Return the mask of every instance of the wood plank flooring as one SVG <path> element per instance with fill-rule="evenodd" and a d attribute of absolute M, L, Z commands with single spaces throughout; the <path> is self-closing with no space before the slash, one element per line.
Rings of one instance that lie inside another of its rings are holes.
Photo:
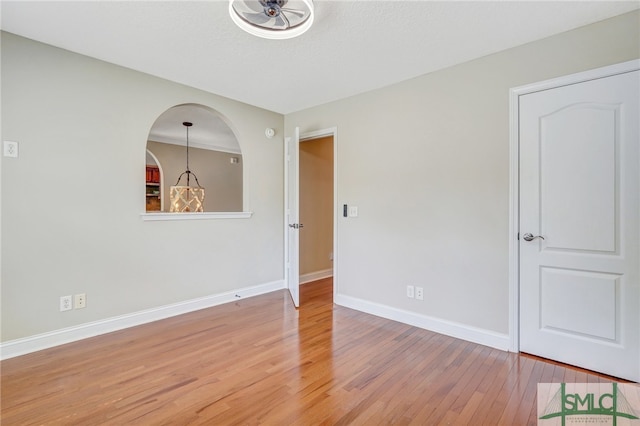
<path fill-rule="evenodd" d="M 301 286 L 301 309 L 294 309 L 285 290 L 279 291 L 116 332 L 3 361 L 1 365 L 1 425 L 275 425 L 536 425 L 536 386 L 538 382 L 611 382 L 612 378 L 530 356 L 504 352 L 333 305 L 331 278 Z"/>

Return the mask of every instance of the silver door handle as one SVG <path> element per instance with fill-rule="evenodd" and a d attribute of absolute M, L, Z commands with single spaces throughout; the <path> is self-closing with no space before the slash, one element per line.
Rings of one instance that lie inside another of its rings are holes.
<path fill-rule="evenodd" d="M 539 235 L 537 236 L 535 236 L 530 233 L 527 233 L 523 235 L 523 239 L 526 241 L 532 241 L 537 238 L 539 238 L 543 240 L 545 239 L 544 237 Z"/>

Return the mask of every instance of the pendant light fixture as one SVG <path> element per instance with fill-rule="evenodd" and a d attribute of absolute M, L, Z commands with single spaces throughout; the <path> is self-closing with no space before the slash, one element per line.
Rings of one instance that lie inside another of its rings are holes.
<path fill-rule="evenodd" d="M 178 178 L 176 185 L 170 187 L 170 212 L 203 212 L 203 206 L 205 191 L 203 187 L 199 184 L 197 177 L 189 168 L 189 128 L 193 125 L 190 121 L 181 123 L 186 127 L 186 169 Z M 198 187 L 190 187 L 190 178 L 192 174 Z M 180 186 L 180 181 L 186 173 L 187 186 Z"/>
<path fill-rule="evenodd" d="M 232 19 L 241 29 L 253 35 L 269 39 L 288 39 L 301 35 L 311 27 L 314 19 L 314 6 L 312 0 L 230 0 L 229 7 L 229 12 Z"/>

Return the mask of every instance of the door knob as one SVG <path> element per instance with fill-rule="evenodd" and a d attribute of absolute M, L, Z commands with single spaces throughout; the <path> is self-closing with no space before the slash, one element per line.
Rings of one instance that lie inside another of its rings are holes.
<path fill-rule="evenodd" d="M 527 233 L 523 235 L 523 239 L 526 241 L 532 241 L 537 238 L 544 240 L 544 237 L 542 236 L 535 236 L 530 233 Z"/>

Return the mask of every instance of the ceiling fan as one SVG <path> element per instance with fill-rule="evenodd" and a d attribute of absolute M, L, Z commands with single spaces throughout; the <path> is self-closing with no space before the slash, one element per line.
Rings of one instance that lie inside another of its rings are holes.
<path fill-rule="evenodd" d="M 287 39 L 301 35 L 311 27 L 314 17 L 314 8 L 312 0 L 230 0 L 229 7 L 229 12 L 232 19 L 239 27 L 251 34 L 265 38 L 274 39 Z"/>

